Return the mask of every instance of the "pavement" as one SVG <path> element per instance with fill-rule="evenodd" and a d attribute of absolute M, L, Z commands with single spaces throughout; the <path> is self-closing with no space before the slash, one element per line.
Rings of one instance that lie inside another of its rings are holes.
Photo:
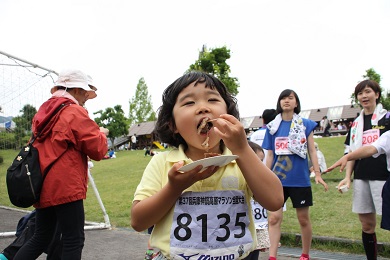
<path fill-rule="evenodd" d="M 85 244 L 83 251 L 82 259 L 89 260 L 98 260 L 102 259 L 119 260 L 143 260 L 145 253 L 149 236 L 147 233 L 140 233 L 128 228 L 112 228 L 110 229 L 87 229 L 85 232 L 86 237 Z M 15 231 L 19 219 L 26 214 L 26 211 L 16 210 L 12 210 L 4 207 L 0 207 L 0 250 L 2 250 L 12 242 L 16 238 L 10 233 Z M 340 253 L 331 253 L 315 250 L 311 250 L 310 254 L 312 260 L 322 260 L 339 259 L 346 260 L 351 259 L 355 260 L 366 259 L 361 255 L 355 255 Z M 281 246 L 278 251 L 278 260 L 300 259 L 301 248 L 289 248 Z M 260 253 L 259 260 L 268 259 L 268 252 Z M 46 255 L 44 254 L 37 259 L 41 260 L 46 259 Z"/>

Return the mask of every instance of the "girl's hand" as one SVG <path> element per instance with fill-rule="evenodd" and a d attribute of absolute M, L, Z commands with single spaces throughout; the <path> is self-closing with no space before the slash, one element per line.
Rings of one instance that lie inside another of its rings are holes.
<path fill-rule="evenodd" d="M 217 120 L 213 121 L 214 130 L 217 135 L 223 140 L 225 145 L 231 150 L 233 154 L 236 154 L 236 150 L 238 150 L 248 145 L 247 137 L 243 126 L 239 120 L 233 116 L 228 114 L 222 114 Z"/>
<path fill-rule="evenodd" d="M 201 172 L 200 171 L 203 167 L 200 165 L 195 168 L 192 170 L 185 172 L 179 172 L 178 169 L 179 169 L 183 166 L 184 162 L 180 160 L 180 162 L 174 164 L 173 166 L 168 173 L 169 184 L 176 190 L 181 192 L 183 191 L 198 181 L 205 179 L 213 175 L 219 168 L 220 167 L 215 166 L 211 166 L 206 168 L 206 169 Z"/>
<path fill-rule="evenodd" d="M 339 188 L 340 187 L 344 185 L 348 185 L 347 186 L 349 190 L 350 186 L 351 180 L 348 178 L 343 178 L 345 179 L 341 180 L 337 186 L 338 190 Z"/>
<path fill-rule="evenodd" d="M 320 183 L 321 184 L 324 186 L 325 190 L 325 192 L 328 191 L 328 186 L 325 182 L 320 175 L 318 177 L 316 174 L 315 179 L 316 184 Z"/>
<path fill-rule="evenodd" d="M 340 172 L 342 172 L 346 166 L 348 161 L 347 159 L 347 155 L 344 156 L 337 161 L 324 172 L 329 172 L 336 168 L 340 166 Z"/>

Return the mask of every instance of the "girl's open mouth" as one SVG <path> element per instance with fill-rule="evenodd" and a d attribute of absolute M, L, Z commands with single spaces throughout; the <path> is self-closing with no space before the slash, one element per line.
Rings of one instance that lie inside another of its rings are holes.
<path fill-rule="evenodd" d="M 211 119 L 207 118 L 203 118 L 199 124 L 198 123 L 197 129 L 197 133 L 200 134 L 207 134 L 213 126 L 212 122 L 208 121 Z"/>

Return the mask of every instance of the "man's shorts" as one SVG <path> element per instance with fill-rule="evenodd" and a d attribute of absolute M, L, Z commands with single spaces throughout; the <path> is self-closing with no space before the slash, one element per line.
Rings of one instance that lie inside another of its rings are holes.
<path fill-rule="evenodd" d="M 381 228 L 384 229 L 389 230 L 390 232 L 390 177 L 386 182 L 383 187 L 382 196 L 382 213 Z"/>
<path fill-rule="evenodd" d="M 284 201 L 285 203 L 290 196 L 292 202 L 293 208 L 300 208 L 312 206 L 313 204 L 312 190 L 311 187 L 283 187 L 284 197 Z"/>
<path fill-rule="evenodd" d="M 353 182 L 353 191 L 354 189 L 353 195 L 352 212 L 359 214 L 375 213 L 382 216 L 382 191 L 385 181 L 373 180 L 365 180 L 355 179 Z"/>

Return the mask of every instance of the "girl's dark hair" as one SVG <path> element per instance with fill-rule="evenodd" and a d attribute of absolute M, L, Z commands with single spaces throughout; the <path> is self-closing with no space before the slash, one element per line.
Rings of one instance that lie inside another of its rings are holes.
<path fill-rule="evenodd" d="M 254 142 L 250 141 L 248 141 L 249 146 L 250 146 L 255 153 L 257 153 L 259 151 L 264 153 L 264 149 L 258 144 Z"/>
<path fill-rule="evenodd" d="M 173 109 L 178 96 L 181 91 L 195 81 L 195 86 L 199 83 L 205 83 L 207 88 L 216 89 L 224 100 L 227 106 L 227 113 L 232 115 L 239 119 L 239 113 L 236 98 L 230 94 L 224 84 L 214 76 L 200 71 L 192 71 L 185 74 L 176 80 L 164 90 L 162 97 L 162 104 L 158 110 L 158 118 L 154 130 L 154 132 L 159 140 L 160 141 L 171 145 L 177 147 L 182 143 L 187 149 L 187 144 L 180 134 L 174 133 L 175 123 L 173 116 Z"/>
<path fill-rule="evenodd" d="M 356 99 L 357 99 L 358 93 L 362 91 L 363 91 L 364 88 L 367 87 L 371 88 L 375 93 L 379 93 L 379 95 L 376 101 L 376 105 L 377 104 L 380 102 L 381 94 L 381 89 L 378 83 L 372 80 L 366 79 L 368 80 L 361 81 L 355 88 L 354 94 Z"/>
<path fill-rule="evenodd" d="M 297 103 L 297 107 L 294 108 L 294 113 L 299 114 L 301 111 L 301 107 L 299 98 L 295 91 L 294 91 L 290 89 L 286 89 L 282 91 L 278 99 L 277 103 L 276 114 L 279 114 L 283 112 L 282 108 L 280 104 L 280 102 L 282 99 L 291 95 L 292 92 L 294 94 Z"/>

